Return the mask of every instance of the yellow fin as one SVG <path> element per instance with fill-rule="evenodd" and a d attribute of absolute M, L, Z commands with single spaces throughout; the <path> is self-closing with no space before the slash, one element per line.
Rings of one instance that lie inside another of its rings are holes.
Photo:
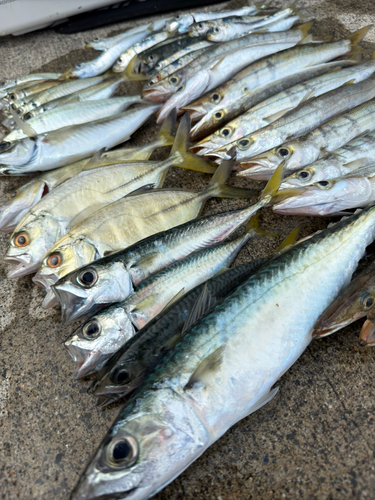
<path fill-rule="evenodd" d="M 309 34 L 309 30 L 311 29 L 313 22 L 314 21 L 310 21 L 301 25 L 296 28 L 297 29 L 301 32 L 302 36 L 302 40 L 306 38 Z"/>
<path fill-rule="evenodd" d="M 275 253 L 279 253 L 283 251 L 293 245 L 294 245 L 297 240 L 299 234 L 301 229 L 302 225 L 300 224 L 290 232 L 277 249 Z"/>
<path fill-rule="evenodd" d="M 284 172 L 285 160 L 283 160 L 277 168 L 261 193 L 260 199 L 269 198 L 270 202 L 274 196 L 277 195 L 279 188 L 283 178 Z"/>
<path fill-rule="evenodd" d="M 360 48 L 358 46 L 358 45 L 363 39 L 369 30 L 369 29 L 373 27 L 372 23 L 371 25 L 366 26 L 352 33 L 348 36 L 345 38 L 351 42 L 352 51 L 354 49 Z M 353 51 L 349 52 L 352 53 L 352 52 Z"/>
<path fill-rule="evenodd" d="M 141 73 L 134 73 L 133 70 L 135 66 L 136 61 L 138 57 L 137 53 L 130 61 L 125 70 L 121 74 L 124 76 L 126 76 L 127 80 L 132 81 L 149 80 L 149 77 Z"/>
<path fill-rule="evenodd" d="M 259 224 L 259 213 L 257 212 L 252 216 L 248 222 L 245 227 L 245 232 L 244 234 L 252 235 L 262 237 L 274 237 L 278 235 L 277 233 L 270 231 L 262 229 L 260 229 Z"/>
<path fill-rule="evenodd" d="M 177 116 L 176 108 L 174 108 L 167 116 L 159 130 L 157 137 L 162 141 L 164 146 L 172 145 L 174 141 L 175 137 L 175 128 L 176 124 Z"/>
<path fill-rule="evenodd" d="M 182 163 L 178 164 L 179 167 L 197 171 L 207 173 L 214 173 L 217 169 L 215 164 L 206 160 L 199 156 L 188 152 L 191 126 L 189 113 L 185 113 L 182 118 L 179 125 L 172 148 L 170 157 L 174 154 L 178 152 L 182 160 Z"/>
<path fill-rule="evenodd" d="M 214 351 L 200 362 L 190 377 L 187 383 L 184 388 L 185 391 L 193 387 L 196 383 L 200 382 L 206 384 L 208 383 L 209 378 L 213 376 L 220 368 L 222 361 L 225 348 L 224 346 L 221 346 Z"/>

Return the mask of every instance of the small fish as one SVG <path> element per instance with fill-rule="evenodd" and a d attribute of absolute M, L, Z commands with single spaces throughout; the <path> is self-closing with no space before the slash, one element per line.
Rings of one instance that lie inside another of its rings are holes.
<path fill-rule="evenodd" d="M 340 294 L 324 312 L 318 320 L 314 328 L 314 338 L 320 338 L 331 334 L 366 316 L 373 309 L 375 302 L 375 262 L 373 262 L 354 279 L 350 283 Z"/>
<path fill-rule="evenodd" d="M 289 17 L 283 18 L 272 22 L 270 21 L 262 25 L 260 22 L 253 25 L 245 23 L 224 23 L 211 29 L 207 34 L 207 40 L 214 42 L 221 42 L 229 41 L 248 34 L 262 30 L 270 32 L 285 31 L 289 29 L 300 19 L 298 15 L 294 15 Z"/>
<path fill-rule="evenodd" d="M 34 82 L 31 86 L 24 87 L 18 90 L 15 90 L 7 94 L 6 99 L 11 102 L 13 101 L 16 105 L 16 101 L 18 101 L 30 97 L 31 99 L 35 97 L 35 95 L 40 93 L 51 88 L 61 85 L 63 82 L 59 80 L 45 80 L 36 83 Z"/>
<path fill-rule="evenodd" d="M 73 227 L 78 217 L 82 220 L 104 207 L 146 186 L 161 187 L 168 169 L 172 166 L 178 166 L 208 173 L 212 173 L 216 170 L 207 161 L 186 152 L 186 142 L 189 136 L 190 127 L 188 122 L 184 119 L 179 127 L 171 155 L 166 160 L 159 162 L 116 163 L 112 165 L 102 166 L 92 165 L 90 161 L 84 168 L 72 178 L 63 182 L 47 196 L 42 199 L 19 223 L 15 229 L 10 241 L 10 247 L 4 259 L 7 263 L 18 264 L 8 272 L 8 278 L 16 278 L 32 273 L 38 269 L 44 256 L 53 245 L 66 234 L 68 227 Z"/>
<path fill-rule="evenodd" d="M 195 23 L 203 22 L 209 20 L 227 17 L 232 16 L 246 16 L 254 14 L 255 15 L 259 10 L 263 8 L 261 5 L 252 5 L 254 6 L 243 7 L 238 9 L 228 10 L 221 10 L 214 12 L 199 12 L 191 14 L 182 14 L 178 16 L 173 19 L 168 23 L 166 23 L 167 29 L 171 32 L 185 33 L 188 32 L 190 26 Z"/>
<path fill-rule="evenodd" d="M 0 230 L 6 232 L 13 232 L 16 226 L 22 218 L 29 210 L 33 206 L 44 196 L 49 193 L 57 186 L 61 183 L 73 177 L 84 169 L 89 161 L 91 168 L 109 165 L 122 162 L 133 161 L 148 160 L 152 153 L 157 148 L 172 145 L 174 141 L 174 131 L 176 118 L 175 114 L 172 114 L 163 124 L 158 133 L 157 137 L 146 145 L 141 147 L 137 146 L 117 149 L 112 151 L 100 152 L 95 155 L 95 158 L 87 158 L 61 168 L 46 172 L 9 194 L 7 200 L 0 208 Z"/>
<path fill-rule="evenodd" d="M 28 123 L 38 135 L 53 131 L 68 126 L 77 125 L 113 116 L 124 111 L 133 104 L 140 104 L 144 102 L 140 95 L 133 95 L 122 97 L 115 97 L 111 99 L 93 100 L 78 102 L 63 105 L 29 119 Z M 2 140 L 10 142 L 24 138 L 26 135 L 21 129 L 16 128 Z"/>
<path fill-rule="evenodd" d="M 0 90 L 5 90 L 13 87 L 22 85 L 30 82 L 34 82 L 42 80 L 58 80 L 64 76 L 60 73 L 41 73 L 37 74 L 31 74 L 22 76 L 0 82 Z"/>
<path fill-rule="evenodd" d="M 3 162 L 5 157 L 8 164 L 1 166 L 0 173 L 7 175 L 16 175 L 53 169 L 87 158 L 102 148 L 110 148 L 125 141 L 152 115 L 159 109 L 160 105 L 143 105 L 108 118 L 78 125 L 67 127 L 31 138 L 23 139 L 14 143 L 2 143 L 10 145 L 9 153 L 1 153 L 1 143 L 0 147 L 0 161 Z M 21 156 L 18 151 L 19 144 L 28 149 L 28 155 Z M 19 162 L 16 164 L 13 157 Z M 29 147 L 31 142 L 34 147 Z M 23 126 L 27 125 L 26 121 Z"/>
<path fill-rule="evenodd" d="M 145 30 L 135 33 L 130 36 L 121 39 L 99 55 L 97 58 L 91 61 L 77 64 L 70 74 L 71 77 L 80 79 L 83 78 L 94 77 L 102 74 L 109 70 L 113 66 L 120 55 L 134 45 L 148 36 L 149 30 L 146 28 Z"/>
<path fill-rule="evenodd" d="M 144 500 L 155 494 L 172 481 L 217 440 L 232 426 L 270 401 L 278 391 L 272 387 L 298 358 L 310 343 L 315 322 L 350 279 L 368 244 L 375 238 L 375 209 L 372 207 L 296 245 L 264 266 L 241 285 L 197 325 L 191 328 L 177 345 L 171 349 L 120 413 L 85 469 L 71 496 L 71 500 L 83 500 L 113 497 Z"/>
<path fill-rule="evenodd" d="M 243 235 L 230 242 L 220 243 L 194 253 L 170 266 L 142 283 L 125 301 L 116 304 L 97 314 L 74 333 L 64 344 L 72 356 L 74 361 L 78 363 L 75 376 L 81 378 L 99 370 L 107 359 L 115 352 L 170 304 L 203 282 L 213 277 L 224 268 L 229 267 L 242 247 L 253 237 L 259 233 L 251 220 Z M 87 333 L 94 330 L 96 334 L 91 336 Z M 125 314 L 126 320 L 122 321 Z"/>
<path fill-rule="evenodd" d="M 285 178 L 280 186 L 279 190 L 297 187 L 303 187 L 324 180 L 332 179 L 348 175 L 353 173 L 357 170 L 372 164 L 375 156 L 375 133 L 362 136 L 351 141 L 342 147 L 331 153 L 327 153 L 324 157 Z"/>
<path fill-rule="evenodd" d="M 183 189 L 165 189 L 153 190 L 134 196 L 128 196 L 98 211 L 90 217 L 82 221 L 76 220 L 73 228 L 51 248 L 44 258 L 41 266 L 33 281 L 43 287 L 49 294 L 45 304 L 55 299 L 50 286 L 67 274 L 80 267 L 111 253 L 127 247 L 146 237 L 168 229 L 193 219 L 198 216 L 206 201 L 212 197 L 250 197 L 253 192 L 236 188 L 230 188 L 225 185 L 231 171 L 234 162 L 230 161 L 224 163 L 218 168 L 207 187 L 199 192 Z"/>
<path fill-rule="evenodd" d="M 279 167 L 263 192 L 258 202 L 248 207 L 227 212 L 202 217 L 177 226 L 149 237 L 122 250 L 102 258 L 64 276 L 53 287 L 56 297 L 61 306 L 62 322 L 70 322 L 83 317 L 90 317 L 100 310 L 115 302 L 124 301 L 131 291 L 145 280 L 176 262 L 188 256 L 192 253 L 224 240 L 245 223 L 262 207 L 269 203 L 279 187 L 283 170 Z M 48 301 L 43 305 L 48 307 Z"/>

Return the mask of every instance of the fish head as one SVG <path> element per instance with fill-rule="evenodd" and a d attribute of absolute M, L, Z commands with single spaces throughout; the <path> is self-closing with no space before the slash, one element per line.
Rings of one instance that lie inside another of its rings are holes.
<path fill-rule="evenodd" d="M 108 262 L 104 259 L 103 264 L 99 261 L 85 266 L 62 277 L 53 287 L 56 298 L 61 307 L 62 319 L 62 323 L 68 323 L 84 317 L 89 317 L 111 304 L 124 300 L 133 290 L 130 274 L 121 262 Z"/>
<path fill-rule="evenodd" d="M 369 312 L 374 310 L 375 298 L 375 286 L 368 282 L 367 276 L 362 276 L 359 282 L 355 279 L 355 288 L 349 285 L 345 292 L 338 297 L 326 310 L 315 325 L 313 334 L 315 338 L 327 336 L 343 328 L 369 314 Z"/>
<path fill-rule="evenodd" d="M 86 468 L 73 491 L 71 500 L 103 500 L 107 498 L 117 498 L 125 500 L 143 500 L 154 495 L 183 471 L 194 460 L 200 456 L 210 443 L 210 436 L 202 421 L 187 407 L 184 398 L 173 394 L 169 388 L 159 390 L 156 399 L 154 390 L 145 395 L 142 402 L 145 407 L 139 408 L 138 400 L 133 399 L 125 407 L 98 448 L 94 456 Z"/>
<path fill-rule="evenodd" d="M 188 32 L 188 29 L 190 25 L 194 23 L 194 19 L 193 15 L 189 14 L 182 14 L 177 16 L 168 23 L 167 24 L 167 30 L 171 33 L 178 31 L 177 32 L 182 34 Z"/>
<path fill-rule="evenodd" d="M 44 300 L 42 306 L 46 308 L 51 307 L 56 304 L 56 297 L 51 287 L 54 284 L 62 277 L 79 268 L 99 258 L 95 245 L 93 244 L 83 236 L 74 236 L 67 234 L 61 238 L 58 242 L 51 247 L 44 257 L 36 275 L 33 277 L 33 281 L 38 285 L 45 289 L 47 295 Z"/>
<path fill-rule="evenodd" d="M 365 206 L 372 192 L 370 181 L 367 178 L 358 176 L 338 179 L 327 179 L 303 188 L 297 188 L 281 191 L 280 194 L 282 201 L 278 203 L 277 196 L 275 199 L 275 204 L 273 208 L 276 213 L 283 214 L 317 215 L 322 216 L 334 214 L 350 208 Z"/>
<path fill-rule="evenodd" d="M 310 185 L 326 179 L 326 175 L 324 170 L 313 166 L 307 166 L 295 172 L 289 176 L 285 178 L 280 186 L 280 190 L 293 188 L 296 187 L 302 187 Z"/>
<path fill-rule="evenodd" d="M 281 162 L 289 158 L 293 152 L 290 148 L 285 148 L 282 146 L 278 147 L 251 158 L 238 164 L 237 167 L 238 171 L 237 176 L 246 177 L 256 180 L 268 180 L 272 175 Z M 242 151 L 246 151 L 248 136 L 237 140 L 238 148 L 243 147 Z"/>
<path fill-rule="evenodd" d="M 26 164 L 31 158 L 33 156 L 36 145 L 35 139 L 31 138 L 25 138 L 12 142 L 5 142 L 0 143 L 0 163 L 6 165 L 13 165 L 17 166 Z"/>
<path fill-rule="evenodd" d="M 212 21 L 204 21 L 206 22 L 201 22 L 195 23 L 190 26 L 189 25 L 188 32 L 190 37 L 199 37 L 205 35 L 208 31 L 212 29 L 212 28 L 216 23 Z"/>
<path fill-rule="evenodd" d="M 99 370 L 112 354 L 116 352 L 125 342 L 135 334 L 135 330 L 127 314 L 122 307 L 112 306 L 86 322 L 73 333 L 64 343 L 64 345 L 68 351 L 76 365 L 76 369 L 75 374 L 76 378 L 81 378 L 86 376 Z"/>
<path fill-rule="evenodd" d="M 84 62 L 76 64 L 70 73 L 68 78 L 85 78 L 93 76 L 92 71 L 92 61 L 88 61 L 90 62 Z"/>
<path fill-rule="evenodd" d="M 35 179 L 22 186 L 8 195 L 6 202 L 0 207 L 0 230 L 4 232 L 13 232 L 17 225 L 30 209 L 33 206 L 46 194 L 48 193 L 48 186 L 44 180 L 40 179 Z"/>
<path fill-rule="evenodd" d="M 167 101 L 170 97 L 174 95 L 184 82 L 183 75 L 176 72 L 164 79 L 154 83 L 154 79 L 151 79 L 144 87 L 142 93 L 144 99 L 153 101 L 154 102 L 163 102 Z"/>
<path fill-rule="evenodd" d="M 35 272 L 39 267 L 45 254 L 57 240 L 61 234 L 61 230 L 59 222 L 49 215 L 28 213 L 17 226 L 10 240 L 10 247 L 4 259 L 5 262 L 12 264 L 18 264 L 8 272 L 8 278 L 18 278 Z"/>
<path fill-rule="evenodd" d="M 225 24 L 227 25 L 216 26 L 209 30 L 206 37 L 208 41 L 217 42 L 221 42 L 228 41 L 235 37 L 236 35 L 235 27 L 230 25 L 231 24 Z"/>
<path fill-rule="evenodd" d="M 225 94 L 219 90 L 215 90 L 210 93 L 203 96 L 190 104 L 183 107 L 183 109 L 189 112 L 192 121 L 203 120 L 206 115 L 214 110 L 216 110 L 218 105 L 225 99 Z"/>

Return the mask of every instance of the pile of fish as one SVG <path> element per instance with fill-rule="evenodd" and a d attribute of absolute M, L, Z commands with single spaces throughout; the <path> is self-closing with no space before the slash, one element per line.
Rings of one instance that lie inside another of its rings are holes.
<path fill-rule="evenodd" d="M 125 405 L 84 472 L 71 497 L 75 500 L 107 498 L 145 499 L 155 494 L 184 470 L 233 425 L 275 397 L 275 383 L 303 352 L 312 339 L 330 334 L 358 319 L 367 316 L 360 335 L 363 344 L 375 345 L 375 318 L 374 263 L 350 282 L 367 246 L 375 239 L 375 167 L 375 56 L 368 57 L 359 44 L 369 29 L 365 27 L 340 40 L 317 40 L 309 32 L 312 22 L 296 25 L 302 15 L 293 6 L 279 11 L 267 5 L 254 5 L 234 10 L 185 14 L 136 27 L 112 38 L 91 40 L 87 45 L 102 54 L 63 73 L 32 74 L 0 83 L 0 109 L 8 132 L 0 144 L 0 172 L 5 175 L 40 174 L 11 194 L 0 208 L 0 230 L 12 233 L 5 261 L 13 265 L 7 277 L 14 278 L 36 273 L 32 280 L 46 290 L 43 307 L 61 306 L 62 322 L 84 321 L 64 343 L 76 366 L 76 378 L 94 376 L 89 390 L 101 407 L 128 398 Z M 241 248 L 252 238 L 272 238 L 276 234 L 259 228 L 258 211 L 270 205 L 277 214 L 346 216 L 302 241 L 294 230 L 272 256 L 230 268 Z M 162 188 L 167 172 L 171 166 L 212 174 L 204 189 Z M 160 125 L 157 137 L 143 147 L 118 147 L 154 115 Z M 242 208 L 200 216 L 206 201 L 212 197 L 253 199 Z M 231 187 L 227 183 L 233 173 L 242 178 L 269 181 L 255 202 L 255 190 Z M 112 97 L 122 82 L 145 81 L 139 94 Z M 172 146 L 168 157 L 162 161 L 149 160 L 156 148 Z"/>

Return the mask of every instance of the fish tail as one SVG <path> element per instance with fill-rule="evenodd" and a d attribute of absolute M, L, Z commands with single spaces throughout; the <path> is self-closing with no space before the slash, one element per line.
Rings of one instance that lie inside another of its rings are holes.
<path fill-rule="evenodd" d="M 253 190 L 230 187 L 226 185 L 226 183 L 232 172 L 235 162 L 235 148 L 233 147 L 228 152 L 232 159 L 222 161 L 220 165 L 211 179 L 206 191 L 209 196 L 224 198 L 249 198 L 256 192 Z"/>
<path fill-rule="evenodd" d="M 190 129 L 190 117 L 187 112 L 182 118 L 176 134 L 170 156 L 175 155 L 175 156 L 179 155 L 180 161 L 178 164 L 179 167 L 201 172 L 206 173 L 213 173 L 217 171 L 215 164 L 196 155 L 188 152 L 189 147 Z"/>
<path fill-rule="evenodd" d="M 245 227 L 245 231 L 243 235 L 246 241 L 252 237 L 256 236 L 259 237 L 273 237 L 278 236 L 278 233 L 271 231 L 266 230 L 259 227 L 259 213 L 255 213 L 250 219 L 247 223 Z"/>
<path fill-rule="evenodd" d="M 175 129 L 177 116 L 176 109 L 173 109 L 169 114 L 163 123 L 159 130 L 158 135 L 158 140 L 165 146 L 173 145 L 175 138 Z"/>
<path fill-rule="evenodd" d="M 130 61 L 126 68 L 123 72 L 122 75 L 126 76 L 126 79 L 129 81 L 149 80 L 149 77 L 141 73 L 137 73 L 133 72 L 134 67 L 138 57 L 137 53 Z"/>
<path fill-rule="evenodd" d="M 367 52 L 366 50 L 359 46 L 359 44 L 363 39 L 369 30 L 373 25 L 368 25 L 354 32 L 347 37 L 347 40 L 349 40 L 351 45 L 351 49 L 349 53 L 349 55 L 354 55 L 361 54 Z"/>
<path fill-rule="evenodd" d="M 301 32 L 302 37 L 301 40 L 298 45 L 300 45 L 299 44 L 310 43 L 309 32 L 310 28 L 311 29 L 313 22 L 314 21 L 310 21 L 301 25 L 296 28 L 297 29 Z"/>

